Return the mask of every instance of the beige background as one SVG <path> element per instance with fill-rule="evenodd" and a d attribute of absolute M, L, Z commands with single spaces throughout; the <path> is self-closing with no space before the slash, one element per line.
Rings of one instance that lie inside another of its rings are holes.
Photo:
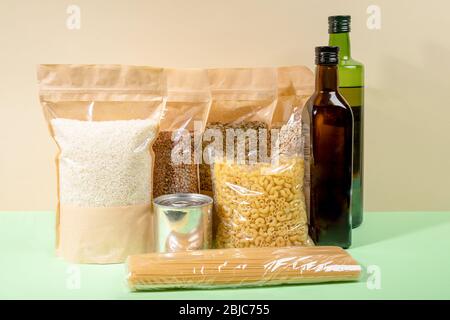
<path fill-rule="evenodd" d="M 450 210 L 450 108 L 448 96 L 450 92 L 450 37 L 449 0 L 346 0 L 290 0 L 194 0 L 164 1 L 110 0 L 36 1 L 0 0 L 0 210 L 49 210 L 55 207 L 55 170 L 53 161 L 55 148 L 49 137 L 37 97 L 35 66 L 40 63 L 115 63 L 178 67 L 257 66 L 304 64 L 313 67 L 313 46 L 327 44 L 327 15 L 348 13 L 353 16 L 352 31 L 353 56 L 365 63 L 367 75 L 365 158 L 366 209 L 370 211 L 411 210 Z M 370 30 L 366 27 L 367 7 L 371 4 L 379 5 L 382 13 L 382 30 Z M 72 31 L 66 28 L 67 6 L 74 3 L 81 7 L 81 30 Z"/>

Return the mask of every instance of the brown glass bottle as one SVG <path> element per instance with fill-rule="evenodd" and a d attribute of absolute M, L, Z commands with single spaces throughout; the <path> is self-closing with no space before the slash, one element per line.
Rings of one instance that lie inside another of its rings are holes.
<path fill-rule="evenodd" d="M 339 92 L 338 87 L 338 47 L 316 47 L 316 87 L 315 92 L 310 99 L 308 104 L 310 123 L 310 176 L 311 182 L 310 205 L 311 234 L 315 243 L 319 245 L 334 245 L 346 248 L 351 246 L 351 198 L 352 176 L 353 138 L 353 115 L 350 106 Z"/>

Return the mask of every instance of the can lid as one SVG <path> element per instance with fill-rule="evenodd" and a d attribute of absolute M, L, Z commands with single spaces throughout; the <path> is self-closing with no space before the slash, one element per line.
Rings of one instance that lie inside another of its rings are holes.
<path fill-rule="evenodd" d="M 212 198 L 208 196 L 200 194 L 192 193 L 178 193 L 174 194 L 162 195 L 153 200 L 155 205 L 176 208 L 199 207 L 210 204 L 213 202 Z"/>

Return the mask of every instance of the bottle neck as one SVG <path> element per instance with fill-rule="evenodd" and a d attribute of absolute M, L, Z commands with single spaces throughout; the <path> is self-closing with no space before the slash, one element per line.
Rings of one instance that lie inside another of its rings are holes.
<path fill-rule="evenodd" d="M 345 60 L 347 60 L 351 58 L 350 44 L 350 37 L 348 32 L 346 33 L 331 33 L 329 36 L 329 45 L 332 46 L 336 46 L 340 47 L 339 56 L 340 61 Z"/>
<path fill-rule="evenodd" d="M 316 65 L 316 76 L 315 87 L 316 92 L 325 91 L 329 92 L 338 90 L 338 70 L 336 65 Z"/>

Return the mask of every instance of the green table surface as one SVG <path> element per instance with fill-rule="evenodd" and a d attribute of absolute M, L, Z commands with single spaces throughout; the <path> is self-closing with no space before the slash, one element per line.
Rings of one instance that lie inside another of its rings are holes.
<path fill-rule="evenodd" d="M 450 212 L 376 212 L 366 213 L 364 224 L 353 232 L 353 246 L 349 251 L 363 267 L 363 276 L 359 282 L 298 285 L 251 288 L 239 288 L 204 290 L 179 290 L 155 292 L 128 292 L 125 283 L 125 269 L 123 264 L 109 265 L 71 265 L 54 256 L 54 214 L 50 212 L 0 212 L 0 299 L 200 299 L 450 299 Z"/>

